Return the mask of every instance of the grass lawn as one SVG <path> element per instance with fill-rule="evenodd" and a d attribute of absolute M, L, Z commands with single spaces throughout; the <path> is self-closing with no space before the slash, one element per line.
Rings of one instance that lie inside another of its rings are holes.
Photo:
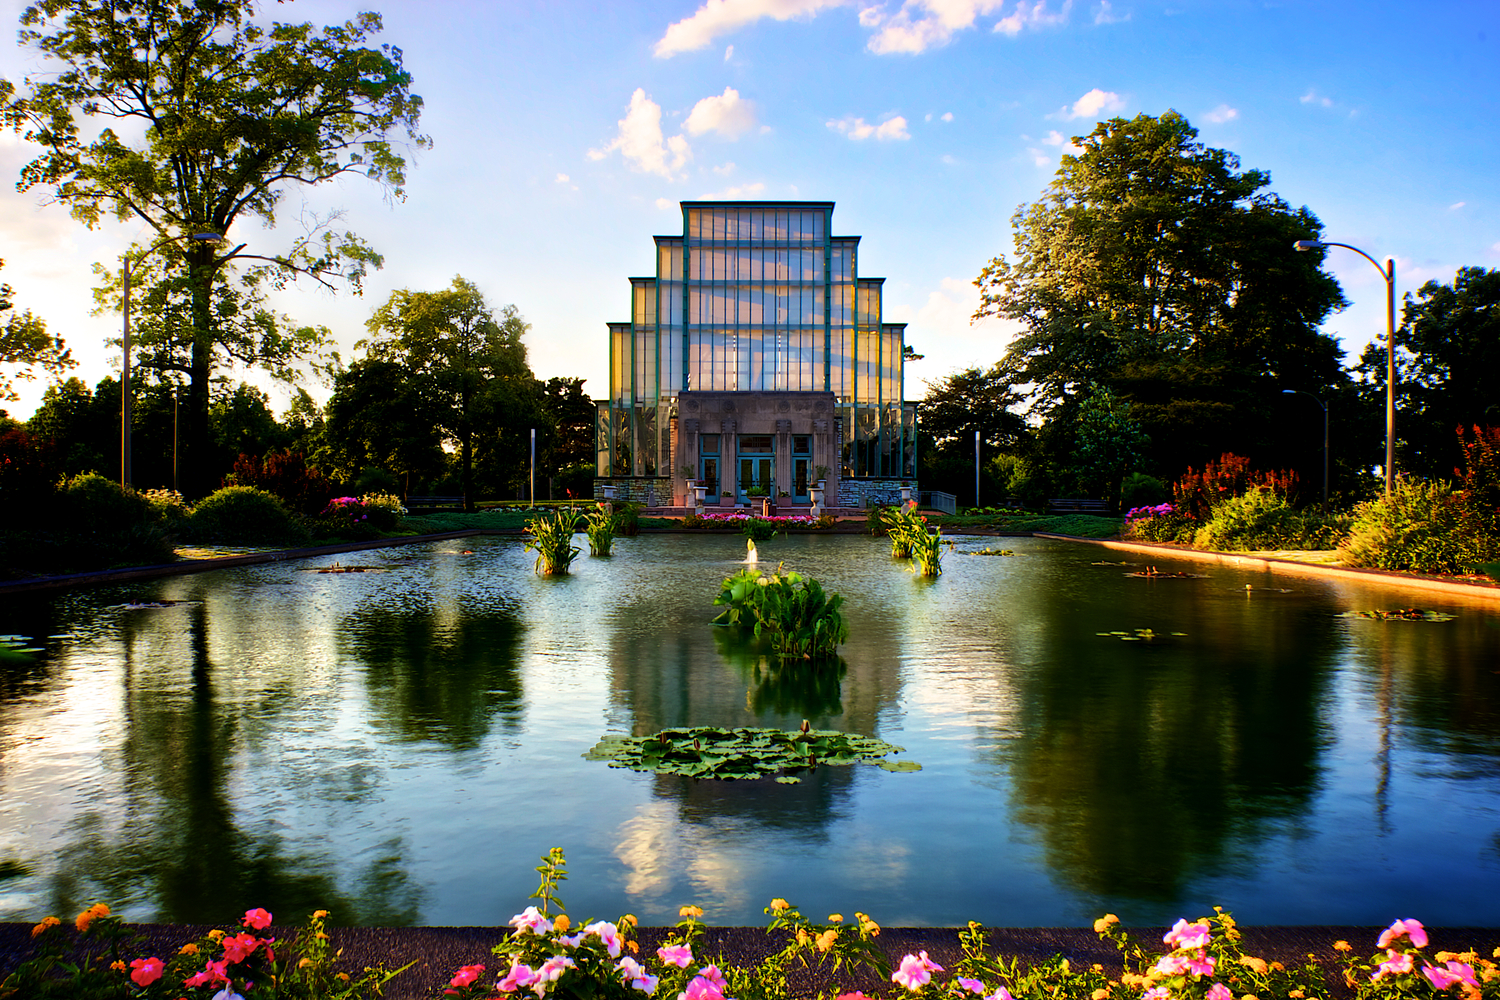
<path fill-rule="evenodd" d="M 939 525 L 948 533 L 962 532 L 966 527 L 1021 532 L 1046 532 L 1092 538 L 1111 538 L 1119 535 L 1124 519 L 1083 514 L 1051 515 L 1026 513 L 969 516 L 945 515 L 938 517 L 929 516 L 930 521 Z"/>

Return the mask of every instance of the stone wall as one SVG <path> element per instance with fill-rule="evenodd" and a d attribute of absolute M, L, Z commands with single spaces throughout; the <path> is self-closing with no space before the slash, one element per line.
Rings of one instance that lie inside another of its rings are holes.
<path fill-rule="evenodd" d="M 614 478 L 595 478 L 594 483 L 593 495 L 595 499 L 603 499 L 603 485 L 612 484 L 616 487 L 615 499 L 650 506 L 673 506 L 673 479 L 666 477 L 616 477 Z"/>
<path fill-rule="evenodd" d="M 898 505 L 901 501 L 901 486 L 903 482 L 910 484 L 913 499 L 917 498 L 917 484 L 915 480 L 905 480 L 898 478 L 848 478 L 840 481 L 838 485 L 837 501 L 840 507 L 863 508 L 878 504 L 889 505 Z"/>

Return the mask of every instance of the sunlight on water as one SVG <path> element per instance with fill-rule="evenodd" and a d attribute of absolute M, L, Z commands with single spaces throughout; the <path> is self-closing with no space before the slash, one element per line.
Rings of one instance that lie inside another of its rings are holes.
<path fill-rule="evenodd" d="M 1500 603 L 1409 595 L 1399 590 L 1184 563 L 1205 579 L 1134 580 L 1117 552 L 1059 542 L 1006 538 L 1014 556 L 967 555 L 995 540 L 960 538 L 936 581 L 912 576 L 875 538 L 818 535 L 775 539 L 748 550 L 742 536 L 667 535 L 617 540 L 613 559 L 579 558 L 570 577 L 537 578 L 519 540 L 492 538 L 357 553 L 364 573 L 316 574 L 317 562 L 282 563 L 6 603 L 0 633 L 33 637 L 46 652 L 0 668 L 0 859 L 22 872 L 0 882 L 0 920 L 31 920 L 105 898 L 133 920 L 216 921 L 252 905 L 295 914 L 326 906 L 342 922 L 500 925 L 525 904 L 538 854 L 563 846 L 573 874 L 561 893 L 571 913 L 672 923 L 681 904 L 699 902 L 714 923 L 758 923 L 771 896 L 787 896 L 811 913 L 864 910 L 884 924 L 1078 925 L 1109 909 L 1131 923 L 1162 922 L 1222 904 L 1252 923 L 1381 923 L 1410 914 L 1435 924 L 1497 925 L 1500 912 Z M 795 727 L 803 720 L 900 744 L 922 772 L 823 767 L 799 784 L 711 782 L 614 770 L 581 757 L 604 733 L 645 733 L 676 725 Z M 741 638 L 707 624 L 720 581 L 747 563 L 783 564 L 843 594 L 851 633 L 839 665 L 811 683 L 771 669 Z M 1452 622 L 1375 622 L 1338 614 L 1415 604 L 1456 614 Z"/>

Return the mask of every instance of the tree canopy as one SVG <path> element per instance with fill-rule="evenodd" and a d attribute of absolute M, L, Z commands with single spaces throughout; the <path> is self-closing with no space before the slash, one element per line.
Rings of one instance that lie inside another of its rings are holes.
<path fill-rule="evenodd" d="M 0 284 L 0 402 L 16 400 L 15 380 L 31 380 L 35 378 L 32 368 L 39 367 L 55 378 L 76 365 L 62 339 L 48 334 L 44 321 L 27 311 L 17 314 L 12 301 L 13 289 L 7 284 Z M 0 259 L 0 269 L 5 265 Z"/>
<path fill-rule="evenodd" d="M 27 79 L 20 94 L 13 83 L 0 79 L 0 117 L 42 152 L 21 170 L 20 190 L 43 186 L 81 222 L 93 228 L 107 215 L 144 222 L 159 241 L 177 241 L 174 262 L 186 270 L 190 301 L 189 390 L 184 441 L 190 456 L 209 448 L 209 388 L 214 368 L 223 361 L 213 289 L 233 260 L 261 268 L 272 282 L 305 273 L 330 286 L 342 281 L 358 289 L 368 267 L 381 265 L 381 256 L 354 234 L 333 226 L 338 214 L 315 220 L 278 253 L 235 243 L 225 250 L 189 237 L 203 233 L 228 234 L 239 221 L 253 219 L 270 230 L 286 192 L 349 174 L 364 175 L 402 197 L 407 162 L 390 136 L 400 129 L 417 148 L 430 142 L 415 131 L 423 102 L 411 94 L 400 48 L 363 44 L 382 27 L 379 14 L 367 13 L 317 33 L 310 24 L 252 23 L 252 0 L 39 0 L 23 12 L 20 40 L 54 64 L 46 75 Z"/>
<path fill-rule="evenodd" d="M 1149 462 L 1166 475 L 1227 449 L 1254 455 L 1276 449 L 1267 435 L 1271 402 L 1283 387 L 1323 392 L 1345 380 L 1337 342 L 1317 330 L 1330 311 L 1345 305 L 1338 284 L 1320 269 L 1321 256 L 1292 253 L 1293 240 L 1318 238 L 1322 226 L 1309 209 L 1294 209 L 1268 190 L 1268 173 L 1241 169 L 1234 153 L 1206 147 L 1183 116 L 1170 112 L 1102 122 L 1087 136 L 1073 138 L 1080 152 L 1065 156 L 1045 196 L 1012 216 L 1016 258 L 994 257 L 975 281 L 982 295 L 976 318 L 996 316 L 1022 321 L 1026 329 L 1012 344 L 1003 361 L 1032 392 L 1032 412 L 1045 420 L 1041 433 L 1048 449 L 1061 455 L 1072 451 L 1080 401 L 1099 384 L 1123 401 L 1150 439 Z"/>

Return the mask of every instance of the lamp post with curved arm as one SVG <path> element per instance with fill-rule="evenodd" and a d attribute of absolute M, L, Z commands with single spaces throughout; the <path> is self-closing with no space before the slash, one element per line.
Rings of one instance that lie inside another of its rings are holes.
<path fill-rule="evenodd" d="M 1394 346 L 1395 314 L 1395 295 L 1394 260 L 1388 257 L 1384 268 L 1369 254 L 1349 244 L 1314 240 L 1300 240 L 1293 243 L 1295 251 L 1304 251 L 1327 247 L 1339 247 L 1351 250 L 1363 257 L 1375 267 L 1387 284 L 1387 341 L 1388 353 L 1386 421 L 1385 495 L 1388 500 L 1392 491 L 1394 471 L 1394 437 L 1395 389 Z"/>
<path fill-rule="evenodd" d="M 131 485 L 132 470 L 131 424 L 132 420 L 132 401 L 130 380 L 132 343 L 130 318 L 131 308 L 130 303 L 132 259 L 128 250 L 122 257 L 122 310 L 123 318 L 121 391 L 122 395 L 121 440 L 121 485 L 127 487 Z M 214 244 L 227 242 L 222 234 L 207 232 L 165 237 L 136 256 L 136 264 L 143 260 L 153 252 L 165 245 L 185 239 Z M 175 489 L 175 457 L 174 453 L 174 485 Z"/>
<path fill-rule="evenodd" d="M 1322 408 L 1324 420 L 1323 437 L 1323 478 L 1322 507 L 1325 517 L 1329 509 L 1329 410 L 1327 402 L 1313 394 L 1304 390 L 1284 389 L 1282 394 L 1302 394 L 1314 399 Z"/>

